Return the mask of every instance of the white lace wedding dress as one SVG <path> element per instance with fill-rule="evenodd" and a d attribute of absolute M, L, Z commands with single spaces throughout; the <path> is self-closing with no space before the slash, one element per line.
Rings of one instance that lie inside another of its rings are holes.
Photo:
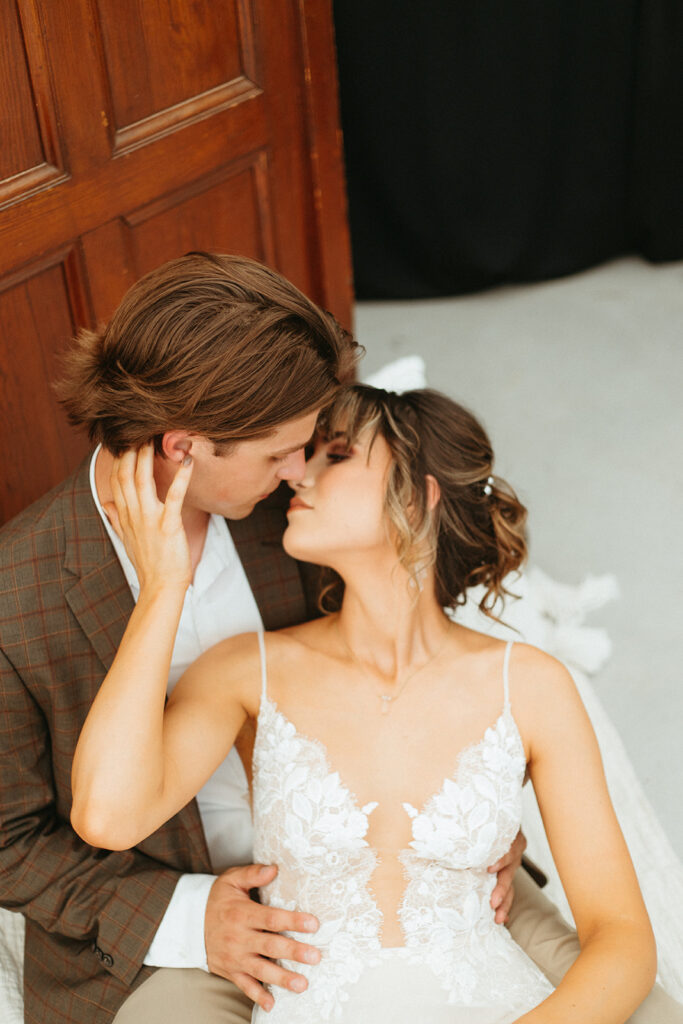
<path fill-rule="evenodd" d="M 255 862 L 279 864 L 278 877 L 261 891 L 264 903 L 286 909 L 303 909 L 317 916 L 322 925 L 316 935 L 295 936 L 321 948 L 321 963 L 313 967 L 283 962 L 306 976 L 310 985 L 303 995 L 275 988 L 275 1008 L 268 1014 L 255 1007 L 253 1024 L 324 1024 L 507 1024 L 543 1000 L 553 988 L 502 925 L 496 925 L 489 901 L 496 877 L 486 870 L 508 849 L 520 825 L 525 756 L 509 702 L 507 670 L 511 644 L 505 649 L 502 713 L 481 739 L 461 752 L 454 772 L 420 811 L 405 802 L 402 808 L 412 821 L 412 839 L 408 848 L 394 851 L 407 881 L 397 914 L 405 940 L 403 946 L 387 948 L 381 944 L 382 915 L 370 884 L 379 859 L 365 839 L 376 803 L 359 806 L 337 772 L 332 772 L 324 745 L 302 734 L 267 695 L 264 640 L 260 637 L 263 672 L 263 688 L 253 759 Z"/>

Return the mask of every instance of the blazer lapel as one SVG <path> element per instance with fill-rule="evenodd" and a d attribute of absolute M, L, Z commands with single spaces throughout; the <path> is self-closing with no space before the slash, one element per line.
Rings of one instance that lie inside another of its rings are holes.
<path fill-rule="evenodd" d="M 73 584 L 65 593 L 65 598 L 85 635 L 98 656 L 105 672 L 110 668 L 134 606 L 133 598 L 113 547 L 92 497 L 89 478 L 90 455 L 76 473 L 73 489 L 64 496 L 65 561 L 63 566 L 74 578 Z M 210 870 L 210 859 L 196 801 L 194 799 L 174 817 L 187 832 L 198 871 Z M 93 700 L 102 680 L 102 676 L 93 677 L 92 694 Z"/>
<path fill-rule="evenodd" d="M 65 495 L 64 521 L 65 535 L 65 568 L 73 577 L 73 584 L 65 593 L 66 600 L 106 671 L 111 665 L 134 605 L 126 580 L 92 497 L 89 480 L 89 457 L 81 466 L 75 478 L 73 490 Z"/>

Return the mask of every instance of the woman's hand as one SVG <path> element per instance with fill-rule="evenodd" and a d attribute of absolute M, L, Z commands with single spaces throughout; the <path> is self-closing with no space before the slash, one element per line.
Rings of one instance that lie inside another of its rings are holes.
<path fill-rule="evenodd" d="M 176 586 L 186 589 L 192 578 L 192 568 L 189 547 L 181 515 L 182 506 L 192 473 L 192 456 L 188 453 L 180 465 L 163 502 L 158 498 L 154 477 L 154 450 L 152 444 L 147 444 L 138 451 L 130 450 L 114 460 L 110 483 L 114 501 L 103 506 L 115 531 L 123 541 L 127 552 L 135 568 L 141 588 Z"/>

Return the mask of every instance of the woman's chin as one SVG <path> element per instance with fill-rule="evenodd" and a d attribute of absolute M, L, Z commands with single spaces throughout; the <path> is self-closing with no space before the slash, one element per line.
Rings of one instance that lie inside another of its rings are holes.
<path fill-rule="evenodd" d="M 310 539 L 300 535 L 297 530 L 287 527 L 283 535 L 282 542 L 283 547 L 286 553 L 291 557 L 301 561 L 323 566 L 328 566 L 327 556 L 328 552 L 321 551 L 319 547 L 310 543 Z"/>
<path fill-rule="evenodd" d="M 288 526 L 285 530 L 282 539 L 282 546 L 287 554 L 296 559 L 304 561 L 311 561 L 311 555 L 305 542 L 301 537 L 297 537 L 297 531 Z"/>

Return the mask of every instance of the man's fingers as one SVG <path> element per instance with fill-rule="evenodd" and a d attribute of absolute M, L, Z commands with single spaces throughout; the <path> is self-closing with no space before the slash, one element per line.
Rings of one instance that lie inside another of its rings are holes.
<path fill-rule="evenodd" d="M 253 889 L 271 882 L 277 874 L 277 865 L 270 865 L 252 864 L 229 869 L 221 876 L 222 880 L 228 881 L 233 886 L 247 894 Z"/>
<path fill-rule="evenodd" d="M 252 1002 L 256 1003 L 263 1009 L 267 1011 L 271 1010 L 274 1005 L 274 1000 L 272 995 L 250 975 L 243 973 L 237 973 L 231 975 L 229 980 L 236 984 Z"/>
<path fill-rule="evenodd" d="M 320 950 L 313 946 L 307 945 L 287 936 L 264 932 L 260 937 L 257 943 L 257 952 L 261 955 L 270 959 L 285 960 L 314 965 L 320 962 L 321 957 Z"/>
<path fill-rule="evenodd" d="M 299 993 L 303 992 L 309 986 L 305 976 L 289 971 L 276 963 L 267 959 L 258 958 L 254 961 L 250 962 L 248 966 L 251 974 L 261 982 L 270 986 L 275 986 Z"/>
<path fill-rule="evenodd" d="M 287 911 L 276 908 L 267 907 L 254 902 L 250 915 L 249 926 L 259 931 L 274 933 L 288 932 L 301 933 L 312 933 L 318 930 L 319 924 L 316 918 L 312 915 L 299 912 Z"/>
<path fill-rule="evenodd" d="M 515 872 L 514 867 L 506 867 L 498 873 L 497 883 L 491 895 L 490 905 L 495 909 L 499 907 L 503 902 L 511 888 Z"/>
<path fill-rule="evenodd" d="M 511 885 L 496 911 L 495 918 L 496 923 L 501 924 L 505 923 L 508 917 L 514 898 L 514 889 Z"/>
<path fill-rule="evenodd" d="M 522 857 L 527 845 L 527 840 L 520 829 L 515 838 L 508 851 L 494 864 L 488 867 L 489 873 L 498 873 L 506 867 L 512 865 L 515 871 L 520 866 Z"/>

